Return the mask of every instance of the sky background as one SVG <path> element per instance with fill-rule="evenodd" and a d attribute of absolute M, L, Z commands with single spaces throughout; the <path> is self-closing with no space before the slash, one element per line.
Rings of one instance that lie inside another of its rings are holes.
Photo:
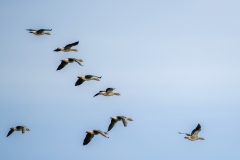
<path fill-rule="evenodd" d="M 201 160 L 205 159 L 218 160 L 239 160 L 240 156 L 239 148 L 240 122 L 239 96 L 240 92 L 240 41 L 239 36 L 240 20 L 240 1 L 234 0 L 207 0 L 195 1 L 185 0 L 181 1 L 177 0 L 162 1 L 158 0 L 91 0 L 87 1 L 79 0 L 43 1 L 9 0 L 0 2 L 1 36 L 0 91 L 0 160 L 7 160 L 17 159 L 22 160 L 76 160 L 94 160 L 98 159 L 113 160 L 151 159 L 178 160 Z M 110 123 L 110 117 L 120 115 L 131 117 L 134 121 L 124 127 L 120 121 L 109 133 L 109 140 L 99 135 L 95 136 L 87 146 L 82 145 L 87 130 L 98 129 L 106 131 Z M 203 128 L 199 135 L 206 141 L 189 141 L 184 139 L 184 135 L 179 135 L 178 131 L 191 133 L 199 122 Z M 78 76 L 87 74 L 102 76 L 101 82 L 92 81 L 84 83 L 80 86 L 74 86 Z M 80 58 L 84 60 L 82 67 L 76 63 L 70 64 L 60 71 L 55 71 L 63 58 Z M 122 96 L 105 97 L 101 96 L 93 98 L 94 94 L 109 87 L 114 87 Z M 79 45 L 75 46 L 78 52 L 53 52 L 57 47 L 61 47 L 79 40 Z M 9 128 L 19 125 L 26 125 L 31 131 L 24 134 L 17 132 L 6 138 Z M 52 29 L 51 35 L 35 36 L 24 29 Z"/>

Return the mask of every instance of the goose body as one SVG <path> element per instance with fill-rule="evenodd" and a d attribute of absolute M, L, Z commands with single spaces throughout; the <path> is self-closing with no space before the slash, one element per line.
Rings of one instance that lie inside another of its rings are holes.
<path fill-rule="evenodd" d="M 33 29 L 26 29 L 31 32 L 28 32 L 38 36 L 46 34 L 47 35 L 51 35 L 50 32 L 44 32 L 47 31 L 52 31 L 52 29 L 41 29 L 37 30 Z"/>
<path fill-rule="evenodd" d="M 24 135 L 25 131 L 30 131 L 29 128 L 28 128 L 25 126 L 18 126 L 10 128 L 10 130 L 7 135 L 7 137 L 11 135 L 14 131 L 22 131 L 22 135 L 23 133 Z"/>
<path fill-rule="evenodd" d="M 87 133 L 85 138 L 83 142 L 83 145 L 87 145 L 92 139 L 94 136 L 95 135 L 101 134 L 103 136 L 107 138 L 110 138 L 105 135 L 109 134 L 107 132 L 103 132 L 100 130 L 89 130 L 85 132 Z"/>
<path fill-rule="evenodd" d="M 125 117 L 126 116 L 116 116 L 114 117 L 110 117 L 111 121 L 111 122 L 108 128 L 108 132 L 113 128 L 118 121 L 122 121 L 125 128 L 127 126 L 128 122 L 129 121 L 133 121 L 133 119 Z"/>
<path fill-rule="evenodd" d="M 81 59 L 69 58 L 65 58 L 67 59 L 63 59 L 62 58 L 61 63 L 58 67 L 57 70 L 61 70 L 63 68 L 69 63 L 77 62 L 80 66 L 84 66 L 80 63 L 84 61 Z"/>
<path fill-rule="evenodd" d="M 78 50 L 77 49 L 73 49 L 70 47 L 78 45 L 79 41 L 66 45 L 65 47 L 59 47 L 53 51 L 60 52 L 58 51 L 68 52 L 73 51 L 78 52 Z"/>
<path fill-rule="evenodd" d="M 99 81 L 100 81 L 101 77 L 96 76 L 92 75 L 86 75 L 84 76 L 78 76 L 78 80 L 76 81 L 75 86 L 81 85 L 83 82 L 92 80 Z"/>
<path fill-rule="evenodd" d="M 190 140 L 190 141 L 201 140 L 206 140 L 204 138 L 200 137 L 198 137 L 198 134 L 201 130 L 201 126 L 199 123 L 196 128 L 190 133 L 192 134 L 184 133 L 179 132 L 179 134 L 185 134 L 187 135 L 183 138 Z"/>
<path fill-rule="evenodd" d="M 92 97 L 94 97 L 99 95 L 108 96 L 114 96 L 115 95 L 120 96 L 120 93 L 115 93 L 112 91 L 116 88 L 107 88 L 106 91 L 100 91 L 96 94 Z"/>

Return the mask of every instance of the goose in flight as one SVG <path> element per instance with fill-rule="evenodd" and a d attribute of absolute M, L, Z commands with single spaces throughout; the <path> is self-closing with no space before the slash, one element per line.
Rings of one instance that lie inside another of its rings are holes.
<path fill-rule="evenodd" d="M 94 136 L 95 135 L 101 134 L 103 136 L 107 138 L 110 138 L 106 136 L 108 133 L 109 132 L 103 132 L 100 130 L 89 130 L 85 132 L 87 133 L 85 138 L 83 142 L 83 145 L 87 145 L 91 140 Z"/>
<path fill-rule="evenodd" d="M 129 121 L 133 121 L 133 119 L 125 117 L 126 116 L 116 116 L 114 117 L 110 117 L 111 121 L 111 122 L 108 128 L 108 132 L 113 128 L 118 121 L 122 121 L 125 128 L 127 126 L 128 122 Z"/>
<path fill-rule="evenodd" d="M 80 63 L 84 61 L 81 59 L 69 58 L 65 58 L 67 59 L 63 59 L 62 58 L 61 63 L 58 67 L 57 70 L 61 70 L 63 68 L 69 63 L 77 62 L 80 66 L 84 66 Z"/>
<path fill-rule="evenodd" d="M 31 33 L 35 35 L 39 35 L 38 36 L 46 34 L 47 35 L 52 35 L 48 32 L 43 32 L 46 31 L 52 31 L 52 29 L 41 29 L 37 30 L 33 29 L 25 29 L 31 32 L 28 33 Z"/>
<path fill-rule="evenodd" d="M 100 81 L 101 77 L 99 77 L 92 75 L 86 75 L 84 76 L 78 76 L 78 80 L 76 81 L 75 86 L 81 85 L 84 81 L 94 80 L 99 81 Z"/>
<path fill-rule="evenodd" d="M 59 47 L 53 51 L 59 52 L 58 51 L 68 52 L 73 51 L 78 52 L 78 50 L 76 49 L 71 49 L 72 46 L 74 46 L 78 45 L 79 41 L 77 41 L 77 42 L 69 44 L 64 47 L 60 48 L 62 47 Z"/>
<path fill-rule="evenodd" d="M 14 131 L 22 131 L 22 135 L 23 133 L 24 135 L 25 131 L 31 131 L 25 126 L 18 126 L 10 128 L 10 130 L 7 135 L 7 137 L 11 135 Z"/>
<path fill-rule="evenodd" d="M 119 93 L 115 93 L 112 91 L 116 88 L 107 88 L 106 91 L 100 91 L 96 94 L 92 97 L 94 97 L 100 95 L 107 96 L 111 96 L 115 95 L 120 96 L 120 94 Z"/>
<path fill-rule="evenodd" d="M 185 134 L 188 136 L 184 137 L 185 138 L 191 141 L 200 140 L 206 140 L 204 138 L 200 137 L 198 137 L 198 134 L 201 130 L 201 126 L 199 123 L 196 128 L 190 133 L 192 134 L 184 133 L 179 132 L 179 134 Z"/>

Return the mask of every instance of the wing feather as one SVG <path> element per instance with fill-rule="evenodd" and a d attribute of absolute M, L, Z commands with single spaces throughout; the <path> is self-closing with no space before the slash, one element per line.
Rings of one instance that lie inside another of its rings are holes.
<path fill-rule="evenodd" d="M 65 46 L 64 48 L 72 48 L 70 47 L 74 46 L 78 45 L 79 41 L 72 43 Z"/>
<path fill-rule="evenodd" d="M 86 79 L 90 79 L 94 76 L 90 75 L 85 75 L 85 76 Z"/>
<path fill-rule="evenodd" d="M 80 85 L 85 81 L 81 78 L 80 78 L 76 81 L 75 86 L 76 86 Z"/>
<path fill-rule="evenodd" d="M 26 130 L 26 127 L 22 127 L 22 134 L 24 134 Z"/>
<path fill-rule="evenodd" d="M 76 60 L 77 63 L 81 66 L 83 66 L 80 62 Z"/>
<path fill-rule="evenodd" d="M 88 133 L 85 138 L 83 144 L 83 145 L 87 145 L 91 140 L 94 136 L 94 134 L 92 134 Z"/>
<path fill-rule="evenodd" d="M 106 91 L 107 93 L 111 92 L 116 88 L 107 88 Z"/>
<path fill-rule="evenodd" d="M 57 70 L 60 70 L 65 67 L 68 63 L 63 61 L 62 61 L 60 65 L 58 66 Z"/>
<path fill-rule="evenodd" d="M 201 130 L 201 125 L 199 123 L 196 128 L 192 131 L 191 136 L 196 137 L 198 137 L 198 134 Z"/>
<path fill-rule="evenodd" d="M 15 130 L 11 129 L 10 130 L 7 135 L 7 137 L 11 135 L 14 131 Z"/>
<path fill-rule="evenodd" d="M 109 131 L 113 128 L 118 121 L 112 118 L 111 121 L 110 126 L 109 124 L 108 131 Z"/>

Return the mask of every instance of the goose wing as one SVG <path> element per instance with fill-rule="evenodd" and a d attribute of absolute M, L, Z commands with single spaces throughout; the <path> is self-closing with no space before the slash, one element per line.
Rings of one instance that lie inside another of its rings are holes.
<path fill-rule="evenodd" d="M 81 78 L 80 78 L 76 81 L 75 86 L 81 85 L 85 80 L 84 80 Z"/>
<path fill-rule="evenodd" d="M 191 136 L 196 137 L 198 137 L 198 134 L 201 130 L 201 125 L 199 123 L 196 128 L 192 131 Z"/>
<path fill-rule="evenodd" d="M 190 134 L 186 133 L 177 132 L 180 134 L 187 134 L 185 135 L 190 136 Z"/>
<path fill-rule="evenodd" d="M 90 79 L 94 76 L 92 75 L 85 75 L 86 80 L 87 79 Z"/>
<path fill-rule="evenodd" d="M 36 31 L 38 30 L 32 29 L 25 29 L 28 31 Z"/>
<path fill-rule="evenodd" d="M 93 131 L 101 134 L 101 135 L 107 138 L 110 138 L 108 137 L 107 137 L 105 133 L 104 133 L 100 130 L 95 130 Z"/>
<path fill-rule="evenodd" d="M 114 127 L 118 120 L 116 120 L 112 118 L 111 121 L 110 126 L 109 124 L 108 131 L 109 131 Z"/>
<path fill-rule="evenodd" d="M 52 29 L 40 29 L 37 31 L 52 31 Z"/>
<path fill-rule="evenodd" d="M 14 131 L 14 129 L 10 129 L 9 133 L 8 131 L 7 137 L 11 135 Z"/>
<path fill-rule="evenodd" d="M 22 134 L 25 133 L 26 129 L 26 127 L 22 127 Z"/>
<path fill-rule="evenodd" d="M 121 119 L 123 123 L 124 127 L 126 127 L 128 123 L 128 121 L 126 117 L 121 116 Z"/>
<path fill-rule="evenodd" d="M 80 63 L 81 62 L 77 60 L 74 62 L 77 62 L 80 66 L 84 66 Z"/>
<path fill-rule="evenodd" d="M 108 93 L 112 92 L 115 88 L 107 88 L 106 91 Z"/>
<path fill-rule="evenodd" d="M 64 48 L 72 48 L 70 47 L 74 46 L 78 45 L 79 41 L 72 43 L 65 46 Z"/>
<path fill-rule="evenodd" d="M 60 70 L 65 67 L 68 63 L 63 61 L 62 61 L 60 65 L 58 66 L 57 70 Z"/>
<path fill-rule="evenodd" d="M 53 29 L 40 29 L 36 31 L 38 32 L 36 33 L 41 34 L 45 31 L 51 31 Z"/>
<path fill-rule="evenodd" d="M 91 140 L 94 136 L 94 134 L 87 133 L 83 143 L 83 145 L 87 145 Z"/>

